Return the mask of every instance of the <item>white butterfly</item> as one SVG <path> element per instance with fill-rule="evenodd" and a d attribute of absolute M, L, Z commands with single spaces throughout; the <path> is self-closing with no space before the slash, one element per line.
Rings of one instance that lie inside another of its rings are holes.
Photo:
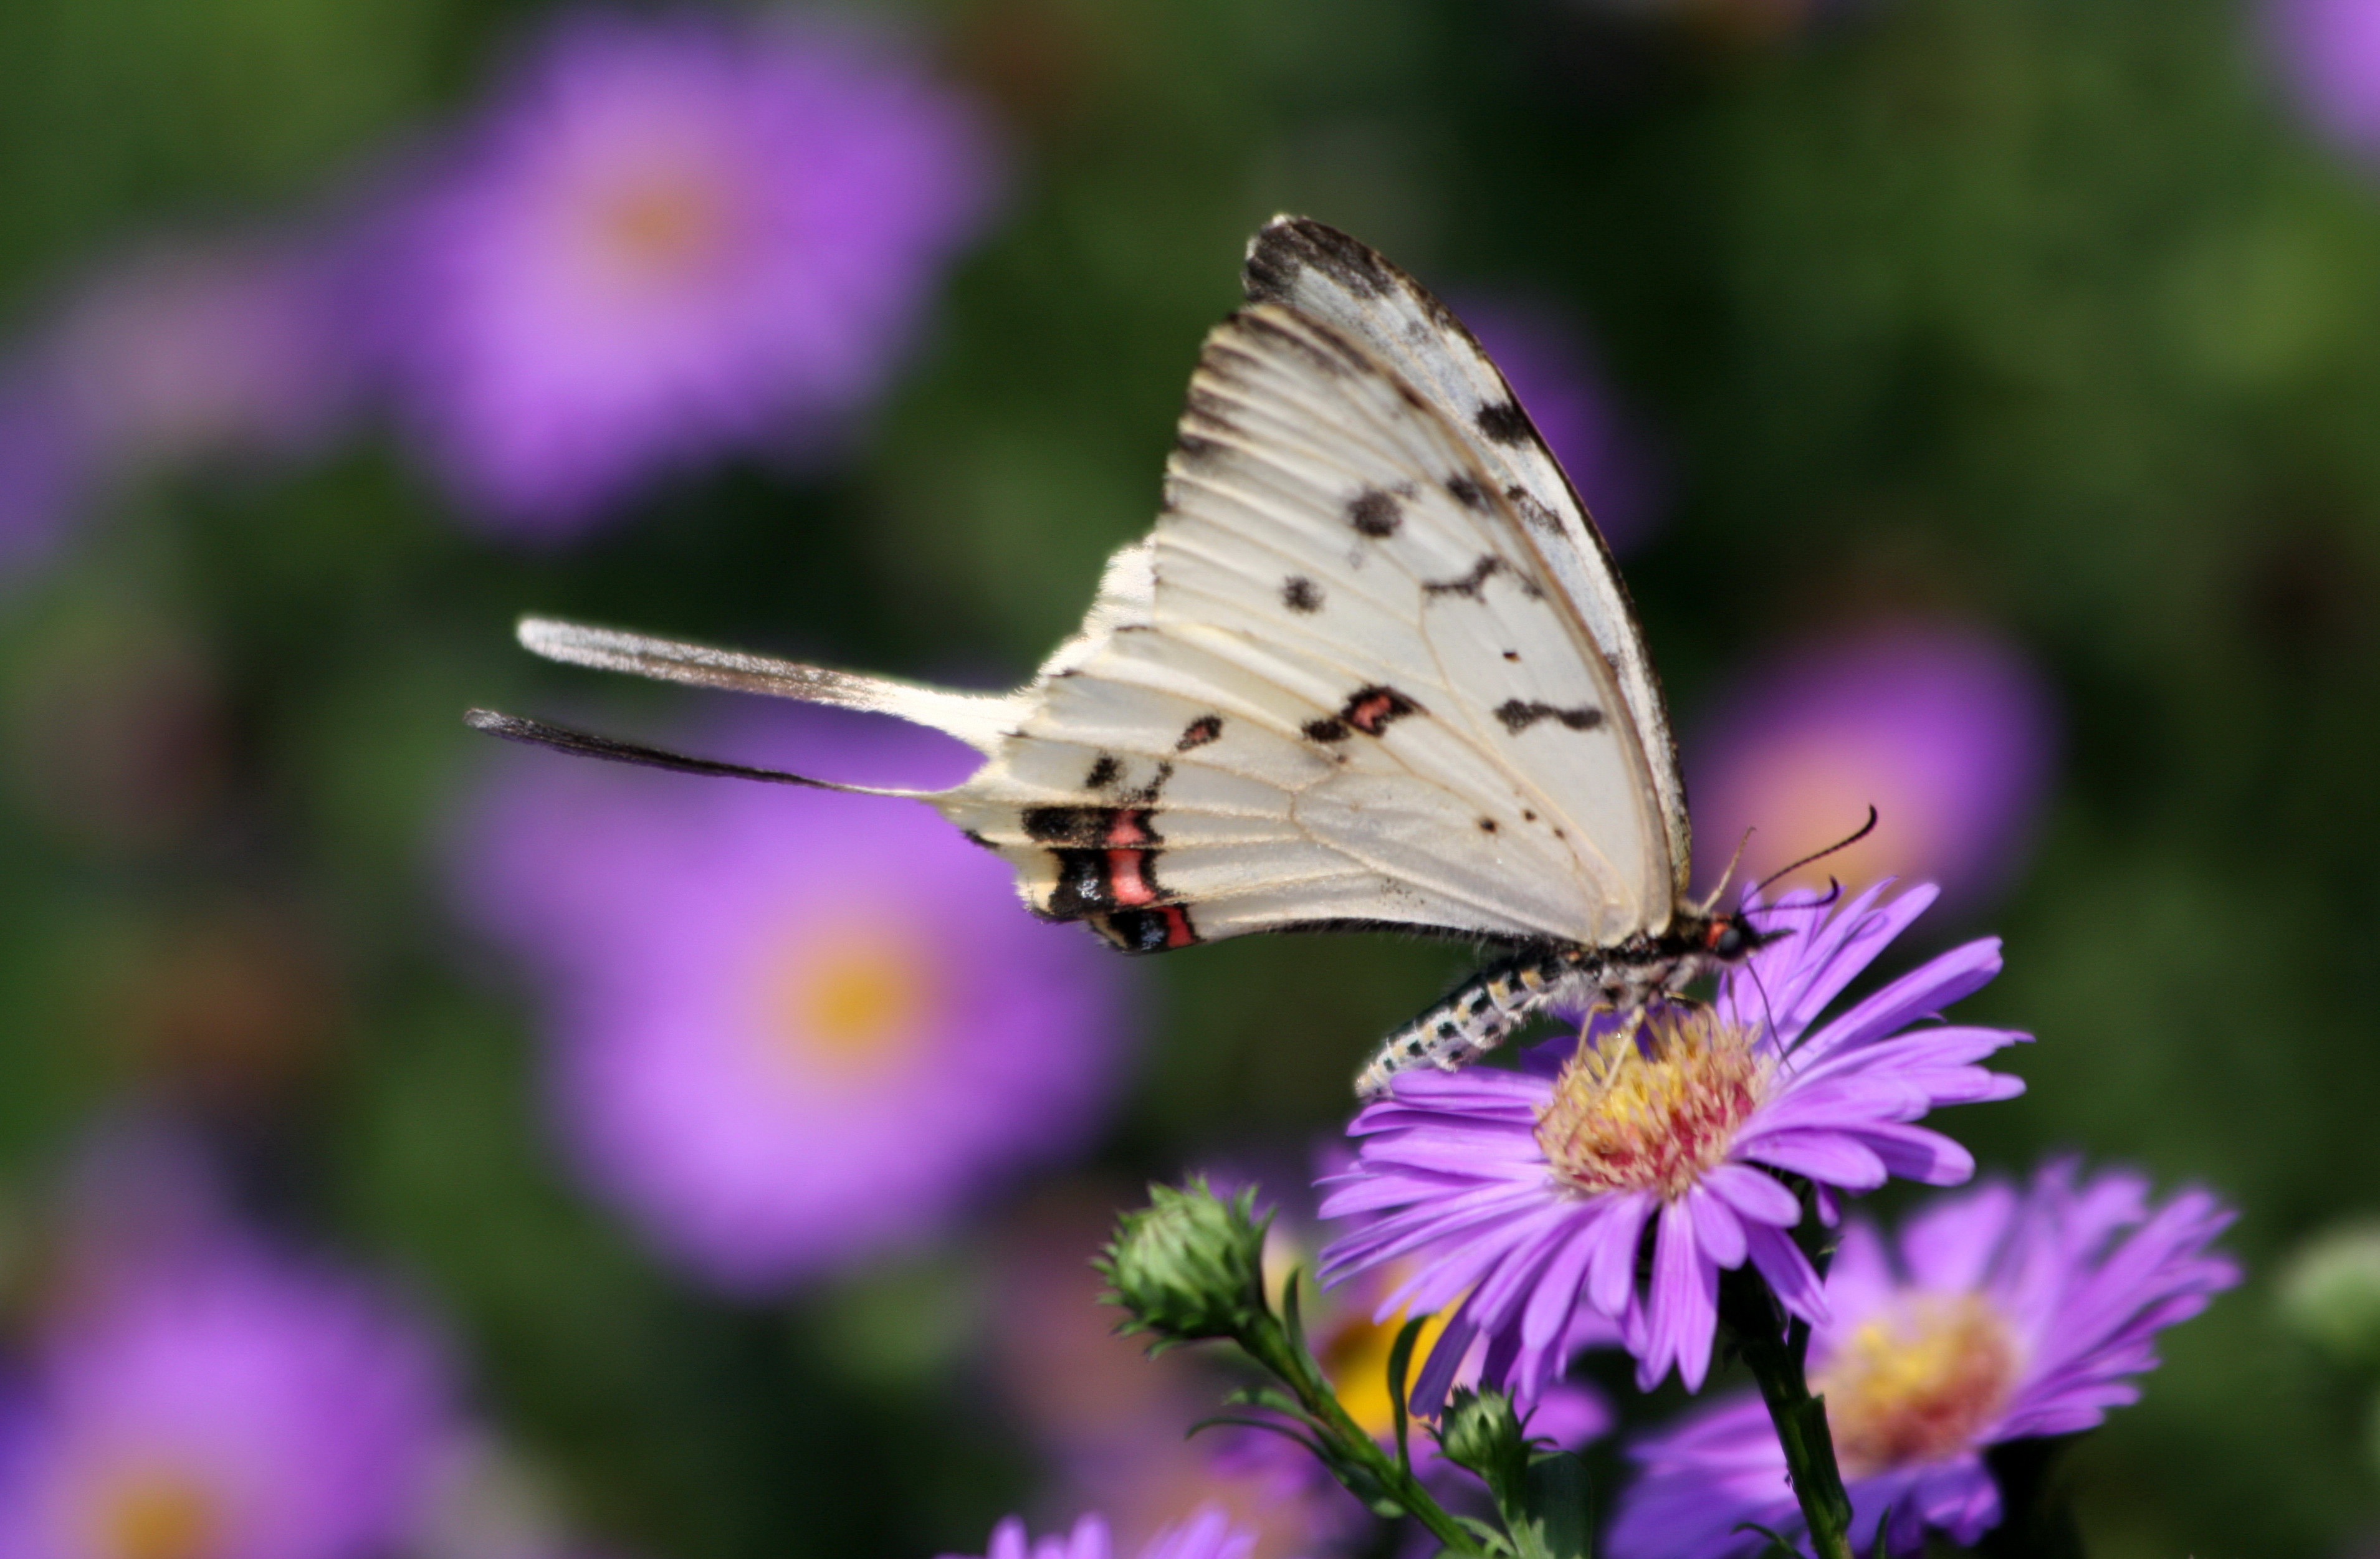
<path fill-rule="evenodd" d="M 470 721 L 497 734 L 619 760 L 922 799 L 1012 864 L 1035 913 L 1087 923 L 1121 949 L 1151 952 L 1251 932 L 1383 926 L 1479 939 L 1512 951 L 1385 1045 L 1357 1083 L 1368 1096 L 1411 1064 L 1461 1065 L 1557 997 L 1636 1009 L 1748 954 L 1762 938 L 1744 919 L 1688 901 L 1690 829 L 1665 707 L 1633 614 L 1602 538 L 1499 371 L 1449 308 L 1359 241 L 1310 220 L 1281 217 L 1252 240 L 1244 276 L 1249 305 L 1209 332 L 1192 379 L 1155 530 L 1111 558 L 1087 619 L 1026 685 L 1002 696 L 955 692 L 532 617 L 518 627 L 525 647 L 557 661 L 897 715 L 970 743 L 988 760 L 967 781 L 943 792 L 874 790 L 696 759 L 480 710 Z"/>

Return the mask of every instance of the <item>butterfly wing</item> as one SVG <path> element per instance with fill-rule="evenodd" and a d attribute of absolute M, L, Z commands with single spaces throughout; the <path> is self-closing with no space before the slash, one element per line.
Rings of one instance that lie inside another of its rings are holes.
<path fill-rule="evenodd" d="M 1672 871 L 1672 894 L 1684 895 L 1690 873 L 1691 834 L 1679 766 L 1665 705 L 1636 618 L 1608 548 L 1570 482 L 1492 360 L 1451 309 L 1414 278 L 1358 240 L 1309 218 L 1277 217 L 1251 241 L 1243 276 L 1251 303 L 1278 303 L 1323 322 L 1363 344 L 1425 395 L 1455 426 L 1468 432 L 1471 447 L 1500 491 L 1531 526 L 1544 562 L 1612 669 L 1658 793 Z"/>
<path fill-rule="evenodd" d="M 934 804 L 1017 867 L 1027 898 L 1044 915 L 1091 921 L 1121 945 L 1149 949 L 1241 933 L 1358 922 L 1492 937 L 1608 943 L 1668 924 L 1674 876 L 1650 765 L 1609 667 L 1464 433 L 1373 353 L 1321 321 L 1259 305 L 1220 325 L 1203 346 L 1153 536 L 1112 562 L 1095 619 L 1015 698 L 1031 710 L 978 774 Z"/>
<path fill-rule="evenodd" d="M 963 694 L 539 619 L 522 624 L 523 643 L 554 659 L 893 714 L 951 732 L 988 754 L 986 765 L 958 788 L 917 795 L 1007 859 L 1038 913 L 1088 923 L 1121 947 L 1147 951 L 1251 932 L 1363 924 L 1493 938 L 1610 944 L 1668 925 L 1682 870 L 1673 755 L 1619 586 L 1550 456 L 1483 437 L 1463 397 L 1502 383 L 1483 356 L 1466 391 L 1460 326 L 1413 283 L 1351 284 L 1302 260 L 1296 308 L 1261 302 L 1220 325 L 1203 345 L 1153 535 L 1114 556 L 1087 620 L 1024 687 L 1005 695 Z M 1455 342 L 1408 347 L 1384 300 Z M 1556 498 L 1573 518 L 1546 526 Z"/>

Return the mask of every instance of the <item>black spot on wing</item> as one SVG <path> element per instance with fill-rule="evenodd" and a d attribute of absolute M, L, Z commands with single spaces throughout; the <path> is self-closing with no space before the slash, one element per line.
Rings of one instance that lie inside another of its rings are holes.
<path fill-rule="evenodd" d="M 1113 755 L 1102 753 L 1098 758 L 1086 776 L 1084 783 L 1086 789 L 1097 791 L 1112 784 L 1122 776 L 1122 766 Z"/>
<path fill-rule="evenodd" d="M 1093 921 L 1095 927 L 1113 944 L 1123 950 L 1137 953 L 1154 952 L 1194 944 L 1204 939 L 1192 922 L 1190 905 L 1166 904 L 1146 909 L 1120 910 Z"/>
<path fill-rule="evenodd" d="M 1154 803 L 1174 772 L 1174 765 L 1169 760 L 1162 760 L 1158 763 L 1148 782 L 1132 792 L 1129 798 L 1142 807 L 1147 807 Z"/>
<path fill-rule="evenodd" d="M 1534 441 L 1536 437 L 1533 424 L 1516 402 L 1508 401 L 1483 405 L 1475 416 L 1475 423 L 1481 434 L 1492 443 L 1509 446 Z"/>
<path fill-rule="evenodd" d="M 1049 805 L 1026 808 L 1022 815 L 1022 826 L 1028 838 L 1042 844 L 1088 845 L 1101 839 L 1113 808 L 1088 806 Z"/>
<path fill-rule="evenodd" d="M 1572 731 L 1588 731 L 1602 725 L 1604 716 L 1600 709 L 1588 706 L 1566 709 L 1540 701 L 1524 702 L 1516 698 L 1508 700 L 1494 710 L 1496 717 L 1511 732 L 1518 734 L 1542 720 L 1551 719 Z"/>
<path fill-rule="evenodd" d="M 1524 522 L 1550 535 L 1560 534 L 1562 528 L 1557 514 L 1526 488 L 1517 484 L 1507 488 L 1506 496 Z"/>
<path fill-rule="evenodd" d="M 1284 218 L 1269 224 L 1251 243 L 1244 272 L 1244 290 L 1252 301 L 1288 301 L 1301 273 L 1314 270 L 1358 298 L 1372 299 L 1387 296 L 1397 285 L 1397 271 L 1366 245 L 1328 225 L 1305 218 Z"/>
<path fill-rule="evenodd" d="M 1516 650 L 1509 650 L 1501 651 L 1503 660 L 1516 663 L 1522 659 Z"/>
<path fill-rule="evenodd" d="M 1478 483 L 1467 476 L 1458 475 L 1447 479 L 1444 485 L 1449 493 L 1466 508 L 1475 511 L 1484 510 L 1488 504 L 1487 495 Z"/>
<path fill-rule="evenodd" d="M 1346 513 L 1349 523 L 1361 534 L 1378 539 L 1392 536 L 1399 528 L 1402 520 L 1402 502 L 1394 493 L 1374 488 L 1366 488 L 1347 502 Z"/>
<path fill-rule="evenodd" d="M 1337 719 L 1344 724 L 1366 734 L 1377 737 L 1394 720 L 1420 712 L 1420 707 L 1407 696 L 1389 686 L 1375 684 L 1360 689 L 1350 696 Z"/>
<path fill-rule="evenodd" d="M 1333 743 L 1345 740 L 1350 733 L 1349 728 L 1344 721 L 1334 718 L 1327 718 L 1307 722 L 1301 731 L 1307 739 L 1318 743 Z"/>
<path fill-rule="evenodd" d="M 1223 722 L 1220 714 L 1211 713 L 1199 717 L 1185 727 L 1175 745 L 1177 751 L 1185 752 L 1211 743 L 1219 738 Z"/>
<path fill-rule="evenodd" d="M 1483 599 L 1483 588 L 1488 579 L 1509 568 L 1504 560 L 1492 554 L 1480 557 L 1464 575 L 1450 581 L 1424 582 L 1424 590 L 1428 596 L 1460 595 L 1475 601 Z M 1545 593 L 1542 586 L 1525 574 L 1512 570 L 1515 583 L 1524 594 L 1533 599 L 1542 598 Z M 1516 655 L 1507 651 L 1507 659 L 1518 659 Z"/>
<path fill-rule="evenodd" d="M 1324 598 L 1320 587 L 1311 579 L 1300 574 L 1285 579 L 1281 591 L 1283 602 L 1290 610 L 1303 613 L 1314 613 L 1321 610 Z"/>
<path fill-rule="evenodd" d="M 1499 825 L 1491 818 L 1482 816 L 1477 820 L 1479 828 L 1484 832 L 1491 834 L 1499 832 Z"/>
<path fill-rule="evenodd" d="M 1424 582 L 1423 588 L 1427 596 L 1459 595 L 1476 601 L 1482 598 L 1482 590 L 1487 581 L 1506 566 L 1503 559 L 1491 553 L 1478 558 L 1465 574 L 1450 581 Z"/>

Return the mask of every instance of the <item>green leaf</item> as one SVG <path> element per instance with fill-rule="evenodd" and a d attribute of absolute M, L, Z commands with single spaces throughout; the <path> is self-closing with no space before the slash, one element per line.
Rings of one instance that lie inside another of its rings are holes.
<path fill-rule="evenodd" d="M 1593 1521 L 1592 1487 L 1585 1465 L 1576 1456 L 1564 1451 L 1536 1456 L 1525 1477 L 1524 1507 L 1528 1537 L 1523 1540 L 1524 1549 L 1533 1546 L 1548 1559 L 1591 1559 Z"/>
<path fill-rule="evenodd" d="M 1731 1529 L 1738 1532 L 1752 1531 L 1765 1536 L 1768 1541 L 1755 1559 L 1803 1559 L 1797 1546 L 1786 1537 L 1774 1529 L 1755 1522 L 1741 1522 Z"/>
<path fill-rule="evenodd" d="M 1387 1377 L 1391 1407 L 1398 1465 L 1402 1471 L 1411 1472 L 1409 1447 L 1408 1376 L 1411 1359 L 1419 1333 L 1430 1317 L 1424 1315 L 1411 1318 L 1401 1330 L 1392 1346 L 1387 1365 Z"/>

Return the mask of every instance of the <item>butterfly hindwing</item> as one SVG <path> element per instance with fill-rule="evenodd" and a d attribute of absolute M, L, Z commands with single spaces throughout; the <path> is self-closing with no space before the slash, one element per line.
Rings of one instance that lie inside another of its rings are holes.
<path fill-rule="evenodd" d="M 1608 549 L 1574 489 L 1493 361 L 1451 310 L 1413 277 L 1354 238 L 1309 218 L 1276 217 L 1250 244 L 1243 282 L 1251 303 L 1277 303 L 1322 322 L 1360 343 L 1420 392 L 1471 440 L 1473 452 L 1513 508 L 1536 532 L 1540 553 L 1614 672 L 1651 764 L 1651 777 L 1660 800 L 1677 894 L 1685 891 L 1691 840 L 1682 786 L 1663 699 L 1633 610 Z"/>
<path fill-rule="evenodd" d="M 1033 710 L 977 776 L 936 804 L 1016 865 L 1027 897 L 1043 914 L 1091 920 L 1121 943 L 1148 947 L 1321 922 L 1361 921 L 1503 937 L 1612 941 L 1667 921 L 1671 864 L 1643 750 L 1606 664 L 1460 429 L 1372 353 L 1321 322 L 1260 305 L 1219 326 L 1203 351 L 1146 562 L 1150 593 L 1069 647 L 1018 699 Z M 1142 568 L 1131 549 L 1110 572 Z"/>

